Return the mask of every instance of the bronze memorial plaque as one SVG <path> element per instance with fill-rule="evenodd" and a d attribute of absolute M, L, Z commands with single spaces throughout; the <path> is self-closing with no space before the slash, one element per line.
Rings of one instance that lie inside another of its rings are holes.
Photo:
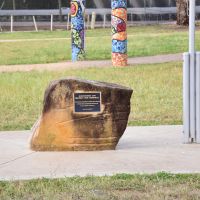
<path fill-rule="evenodd" d="M 77 113 L 97 113 L 101 112 L 101 92 L 77 92 L 75 93 L 74 94 L 74 112 Z"/>

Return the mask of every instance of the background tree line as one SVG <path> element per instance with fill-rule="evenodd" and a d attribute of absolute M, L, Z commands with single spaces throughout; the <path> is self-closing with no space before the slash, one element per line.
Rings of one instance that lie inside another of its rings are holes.
<path fill-rule="evenodd" d="M 189 22 L 188 13 L 189 0 L 152 0 L 128 0 L 128 6 L 131 7 L 151 7 L 149 6 L 158 7 L 165 7 L 170 5 L 171 6 L 177 6 L 177 24 L 182 25 L 188 25 Z M 5 9 L 60 9 L 61 11 L 61 7 L 69 7 L 70 3 L 70 0 L 18 0 L 0 0 L 0 8 Z M 86 0 L 86 6 L 90 8 L 99 7 L 105 7 L 109 8 L 111 3 L 111 0 Z M 196 0 L 197 5 L 200 5 L 200 0 Z"/>
<path fill-rule="evenodd" d="M 61 3 L 61 6 L 66 7 L 64 6 L 69 6 L 69 2 L 68 4 L 67 1 L 61 0 L 0 0 L 1 4 L 4 2 L 3 10 L 4 9 L 54 9 L 59 8 L 59 4 Z"/>
<path fill-rule="evenodd" d="M 66 1 L 68 0 L 0 0 L 0 4 L 4 3 L 3 9 L 14 9 L 12 8 L 19 9 L 52 9 L 59 8 L 59 5 L 63 7 L 68 7 L 69 5 L 70 0 Z M 173 6 L 175 5 L 175 0 L 132 0 L 128 0 L 128 6 L 131 7 L 141 7 L 158 6 L 156 7 L 165 6 L 169 6 L 170 3 L 172 7 Z M 86 0 L 87 7 L 97 7 L 98 5 L 109 8 L 111 3 L 111 0 Z"/>

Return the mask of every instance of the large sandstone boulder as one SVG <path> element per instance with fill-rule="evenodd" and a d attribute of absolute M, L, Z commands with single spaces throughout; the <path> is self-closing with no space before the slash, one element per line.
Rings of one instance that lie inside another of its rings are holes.
<path fill-rule="evenodd" d="M 106 150 L 115 149 L 116 146 L 120 138 L 123 134 L 126 128 L 128 119 L 130 112 L 130 100 L 132 93 L 132 89 L 118 85 L 102 82 L 92 81 L 71 78 L 52 81 L 46 90 L 44 100 L 44 104 L 42 116 L 34 128 L 31 143 L 31 149 L 38 151 L 68 151 L 101 150 Z"/>

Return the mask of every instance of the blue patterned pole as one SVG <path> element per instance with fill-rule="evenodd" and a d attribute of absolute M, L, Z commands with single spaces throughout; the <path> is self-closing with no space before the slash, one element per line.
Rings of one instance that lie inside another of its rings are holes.
<path fill-rule="evenodd" d="M 84 43 L 85 37 L 85 29 L 84 20 L 85 4 L 85 0 L 72 0 L 71 3 L 71 23 L 72 41 L 72 61 L 75 61 L 84 60 L 85 56 L 85 51 L 84 47 L 85 47 Z"/>
<path fill-rule="evenodd" d="M 127 33 L 126 29 L 127 25 L 127 0 L 111 0 L 112 14 L 112 59 L 113 66 L 127 66 L 127 58 L 128 60 L 127 53 Z"/>

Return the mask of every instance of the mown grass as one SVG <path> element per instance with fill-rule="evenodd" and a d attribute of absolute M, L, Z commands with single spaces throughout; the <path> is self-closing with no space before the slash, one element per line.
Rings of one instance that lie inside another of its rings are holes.
<path fill-rule="evenodd" d="M 9 130 L 30 129 L 41 113 L 43 97 L 45 89 L 51 80 L 58 79 L 62 77 L 74 76 L 84 79 L 106 81 L 121 84 L 132 88 L 134 91 L 131 101 L 132 108 L 129 120 L 129 125 L 147 125 L 170 124 L 178 124 L 182 123 L 182 68 L 181 63 L 164 63 L 166 64 L 141 65 L 124 68 L 96 68 L 69 70 L 58 72 L 35 72 L 0 73 L 0 130 Z"/>
<path fill-rule="evenodd" d="M 18 39 L 36 39 L 55 38 L 65 38 L 65 37 L 69 38 L 71 36 L 70 29 L 69 31 L 61 30 L 56 30 L 52 32 L 50 31 L 28 32 L 12 32 L 14 33 L 6 32 L 0 32 L 0 40 L 4 40 L 9 39 L 7 40 Z M 147 25 L 145 26 L 141 25 L 137 26 L 137 25 L 133 27 L 128 27 L 127 32 L 128 30 L 128 34 L 137 34 L 142 33 L 140 34 L 145 34 L 145 32 L 152 33 L 157 33 L 157 30 L 159 30 L 159 33 L 175 32 L 179 31 L 183 32 L 187 31 L 187 28 L 174 25 Z M 104 28 L 106 29 L 99 28 L 101 29 L 87 30 L 86 31 L 86 36 L 90 37 L 99 36 L 108 36 L 112 33 L 111 32 L 110 28 Z"/>
<path fill-rule="evenodd" d="M 17 39 L 29 39 L 62 38 L 66 38 L 66 40 L 43 40 L 35 41 L 5 42 L 0 42 L 0 65 L 21 64 L 43 63 L 58 62 L 72 59 L 71 58 L 71 50 L 70 31 L 58 31 L 52 32 L 45 31 L 37 33 L 35 32 L 11 33 L 0 33 L 0 40 Z M 156 25 L 152 26 L 136 26 L 128 29 L 128 53 L 129 57 L 140 56 L 148 56 L 161 54 L 178 53 L 187 51 L 188 43 L 188 34 L 187 29 L 173 25 Z M 111 33 L 110 29 L 97 29 L 95 30 L 88 30 L 86 34 L 86 59 L 92 60 L 111 59 Z M 197 49 L 200 49 L 200 32 L 198 29 L 197 34 Z"/>
<path fill-rule="evenodd" d="M 75 200 L 79 199 L 84 200 L 96 199 L 101 200 L 115 200 L 140 199 L 144 200 L 149 199 L 159 200 L 164 199 L 183 200 L 200 199 L 200 174 L 176 174 L 178 175 L 163 173 L 159 173 L 152 175 L 135 175 L 121 174 L 110 177 L 92 177 L 92 176 L 83 178 L 77 177 L 51 180 L 45 179 L 26 181 L 4 182 L 0 182 L 0 200 L 15 199 L 25 200 L 27 199 L 31 200 L 48 199 L 56 199 Z"/>

